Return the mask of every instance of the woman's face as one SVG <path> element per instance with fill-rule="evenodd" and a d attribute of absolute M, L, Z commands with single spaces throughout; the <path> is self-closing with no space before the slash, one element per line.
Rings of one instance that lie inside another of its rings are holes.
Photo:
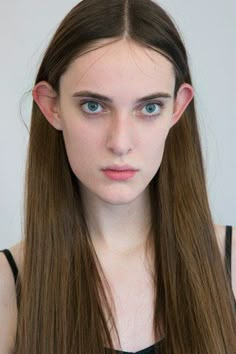
<path fill-rule="evenodd" d="M 147 49 L 131 42 L 122 40 L 83 55 L 75 60 L 61 78 L 60 83 L 60 96 L 57 102 L 58 115 L 61 126 L 56 128 L 62 130 L 69 162 L 74 173 L 77 177 L 82 190 L 87 196 L 92 195 L 112 204 L 124 204 L 130 202 L 143 194 L 147 189 L 148 185 L 157 172 L 161 163 L 167 136 L 170 129 L 178 120 L 185 107 L 192 96 L 191 86 L 185 85 L 179 95 L 179 103 L 174 100 L 175 77 L 172 65 L 165 57 L 151 49 Z M 114 164 L 123 165 L 127 164 L 138 170 L 133 177 L 125 180 L 111 180 L 102 170 Z M 101 95 L 105 97 L 98 98 L 93 95 Z M 151 95 L 153 98 L 144 98 Z"/>

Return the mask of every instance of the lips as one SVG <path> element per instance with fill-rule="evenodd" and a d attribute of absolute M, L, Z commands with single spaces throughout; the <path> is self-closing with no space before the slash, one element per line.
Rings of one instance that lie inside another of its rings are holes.
<path fill-rule="evenodd" d="M 139 170 L 130 165 L 117 165 L 113 164 L 115 165 L 111 165 L 104 168 L 102 170 L 118 171 L 135 171 Z"/>
<path fill-rule="evenodd" d="M 107 177 L 112 180 L 119 181 L 125 181 L 134 177 L 137 172 L 136 170 L 118 170 L 106 169 L 108 170 L 103 170 L 103 172 L 106 176 Z"/>

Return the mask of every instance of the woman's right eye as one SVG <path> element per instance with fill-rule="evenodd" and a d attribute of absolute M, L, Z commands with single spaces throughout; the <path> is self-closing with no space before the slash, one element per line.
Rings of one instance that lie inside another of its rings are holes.
<path fill-rule="evenodd" d="M 82 109 L 84 110 L 83 111 L 88 114 L 94 114 L 101 113 L 101 111 L 97 111 L 97 110 L 99 106 L 102 107 L 98 102 L 89 100 L 85 100 L 87 101 L 82 101 L 80 104 L 81 107 L 86 107 Z"/>

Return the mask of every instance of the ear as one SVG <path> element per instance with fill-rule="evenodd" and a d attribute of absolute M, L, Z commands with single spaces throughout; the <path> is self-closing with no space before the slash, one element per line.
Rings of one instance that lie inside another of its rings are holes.
<path fill-rule="evenodd" d="M 186 83 L 183 83 L 180 87 L 177 93 L 175 100 L 173 113 L 172 120 L 172 126 L 178 122 L 185 110 L 191 101 L 194 95 L 194 93 L 193 89 L 191 85 Z"/>
<path fill-rule="evenodd" d="M 32 95 L 34 100 L 37 104 L 43 114 L 48 121 L 54 128 L 58 130 L 62 130 L 60 117 L 57 102 L 57 95 L 55 91 L 49 83 L 45 81 L 40 81 L 42 82 L 37 83 L 35 87 L 33 88 Z"/>

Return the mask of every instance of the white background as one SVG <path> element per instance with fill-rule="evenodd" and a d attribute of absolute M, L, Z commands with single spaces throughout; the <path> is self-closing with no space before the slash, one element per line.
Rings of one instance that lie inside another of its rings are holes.
<path fill-rule="evenodd" d="M 207 185 L 211 209 L 215 224 L 225 224 L 236 225 L 236 132 L 236 4 L 235 0 L 162 0 L 158 2 L 170 13 L 181 33 L 188 51 L 194 86 L 207 178 Z M 32 89 L 37 70 L 42 58 L 43 52 L 61 20 L 78 1 L 44 0 L 14 0 L 8 1 L 0 0 L 0 104 L 1 108 L 0 125 L 0 249 L 7 248 L 21 240 L 23 227 L 23 182 L 28 134 L 24 122 L 29 126 L 32 97 L 29 91 Z"/>

